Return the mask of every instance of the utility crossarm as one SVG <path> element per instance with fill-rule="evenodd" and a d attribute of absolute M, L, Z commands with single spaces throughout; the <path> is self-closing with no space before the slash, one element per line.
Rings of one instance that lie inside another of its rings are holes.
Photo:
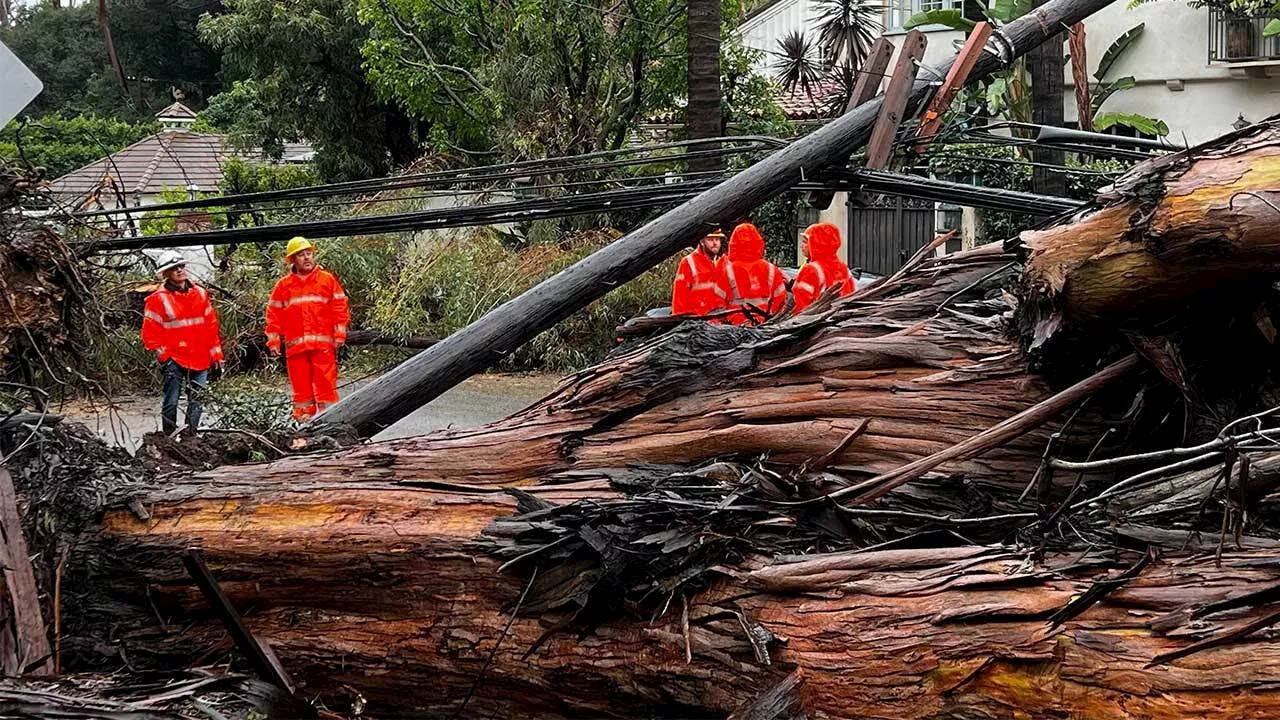
<path fill-rule="evenodd" d="M 927 46 L 927 38 L 918 30 L 911 30 L 903 40 L 897 63 L 881 101 L 877 118 L 871 131 L 865 163 L 869 170 L 882 170 L 888 165 L 900 125 L 909 116 L 908 108 L 920 63 Z"/>
<path fill-rule="evenodd" d="M 342 423 L 367 437 L 385 428 L 617 287 L 633 279 L 695 242 L 711 228 L 734 222 L 764 202 L 834 162 L 842 162 L 865 145 L 882 102 L 877 98 L 842 116 L 543 281 L 430 348 L 413 357 L 316 416 L 312 424 Z M 1060 33 L 1063 26 L 1069 26 L 1110 5 L 1112 0 L 1052 0 L 993 33 L 991 52 L 984 53 L 968 78 L 971 83 L 1013 62 L 1018 57 Z M 934 85 L 928 78 L 915 81 L 908 98 L 908 108 L 919 108 L 929 97 Z M 930 69 L 925 78 L 946 77 L 951 60 Z"/>
<path fill-rule="evenodd" d="M 957 56 L 942 84 L 935 94 L 928 108 L 922 117 L 917 135 L 919 142 L 915 148 L 916 154 L 923 154 L 934 137 L 941 128 L 944 114 L 949 108 L 967 79 L 989 39 L 993 29 L 990 23 L 984 21 L 979 23 L 973 28 Z"/>
<path fill-rule="evenodd" d="M 884 76 L 894 49 L 892 44 L 886 37 L 882 36 L 875 41 L 859 69 L 854 87 L 844 111 L 846 113 L 855 108 L 868 102 L 875 96 Z"/>

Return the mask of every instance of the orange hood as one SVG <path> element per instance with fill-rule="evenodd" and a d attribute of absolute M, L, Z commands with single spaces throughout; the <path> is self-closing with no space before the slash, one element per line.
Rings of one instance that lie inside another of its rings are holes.
<path fill-rule="evenodd" d="M 731 262 L 745 263 L 763 260 L 765 248 L 765 241 L 757 228 L 752 223 L 742 223 L 735 227 L 732 233 L 729 244 L 728 257 Z"/>
<path fill-rule="evenodd" d="M 839 249 L 842 242 L 838 228 L 834 225 L 827 223 L 817 223 L 809 226 L 805 231 L 805 236 L 808 241 L 810 260 L 824 260 L 837 258 Z"/>

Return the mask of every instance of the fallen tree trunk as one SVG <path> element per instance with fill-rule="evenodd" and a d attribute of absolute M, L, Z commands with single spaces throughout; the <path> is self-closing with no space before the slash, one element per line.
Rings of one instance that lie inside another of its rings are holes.
<path fill-rule="evenodd" d="M 1118 322 L 1160 309 L 1215 286 L 1258 278 L 1280 268 L 1280 240 L 1274 230 L 1280 211 L 1267 197 L 1280 184 L 1280 125 L 1273 119 L 1237 131 L 1203 145 L 1144 164 L 1101 193 L 1096 203 L 1082 214 L 1049 228 L 1022 233 L 1029 255 L 1024 278 L 1027 306 L 1021 317 L 1033 347 L 1038 347 L 1062 329 L 1074 329 L 1103 320 Z"/>
<path fill-rule="evenodd" d="M 815 717 L 1185 717 L 1211 713 L 1263 718 L 1277 712 L 1275 641 L 1263 632 L 1280 618 L 1274 551 L 1280 544 L 1280 464 L 1270 402 L 1277 349 L 1257 318 L 1278 303 L 1266 235 L 1248 231 L 1232 241 L 1237 262 L 1259 264 L 1257 282 L 1159 286 L 1162 303 L 1114 328 L 1067 302 L 1058 317 L 1076 343 L 1045 349 L 1031 369 L 1014 329 L 1038 325 L 1019 316 L 1061 300 L 1031 279 L 1061 273 L 1063 287 L 1102 307 L 1130 290 L 1092 278 L 1143 240 L 1120 236 L 1052 270 L 1052 255 L 1032 245 L 1027 273 L 1020 276 L 1018 248 L 987 247 L 938 259 L 923 251 L 902 272 L 859 294 L 756 330 L 691 323 L 573 376 L 539 404 L 491 426 L 205 473 L 141 489 L 129 510 L 114 502 L 77 550 L 74 649 L 88 657 L 117 646 L 131 659 L 182 660 L 227 642 L 177 561 L 179 549 L 198 546 L 255 633 L 269 641 L 310 695 L 353 687 L 385 715 L 451 711 L 477 717 L 606 715 L 721 716 L 751 704 L 761 692 L 801 671 L 800 704 Z M 1277 144 L 1275 122 L 1198 150 L 1177 174 L 1160 162 L 1135 170 L 1156 213 L 1198 195 L 1166 191 L 1209 161 Z M 1180 228 L 1189 246 L 1168 259 L 1234 278 L 1239 268 L 1200 259 L 1220 249 L 1221 235 Z M 1132 374 L 1134 350 L 1153 372 Z M 508 497 L 499 486 L 528 486 Z"/>
<path fill-rule="evenodd" d="M 266 476 L 338 476 L 374 480 L 410 477 L 441 483 L 490 486 L 573 479 L 577 474 L 634 463 L 696 463 L 715 457 L 768 455 L 773 462 L 801 465 L 833 452 L 828 469 L 849 476 L 876 475 L 934 454 L 1038 403 L 1053 394 L 1047 382 L 1025 372 L 1016 343 L 1005 339 L 1002 327 L 1012 307 L 1007 299 L 973 301 L 1013 277 L 1013 258 L 992 246 L 940 260 L 918 255 L 914 272 L 885 282 L 882 301 L 869 294 L 863 303 L 845 304 L 825 314 L 809 314 L 761 331 L 693 322 L 670 334 L 635 346 L 612 359 L 567 379 L 558 390 L 524 411 L 493 425 L 359 447 L 338 455 L 289 459 L 252 472 Z M 1048 436 L 1059 429 L 1053 416 L 1048 427 L 1037 427 L 982 456 L 952 462 L 940 471 L 964 474 L 982 483 L 1024 483 L 1040 463 Z M 1098 418 L 1086 414 L 1069 430 L 1062 443 L 1067 447 L 1091 437 Z M 213 482 L 225 482 L 245 473 L 244 467 L 213 471 Z M 929 315 L 949 300 L 964 312 Z M 845 442 L 857 430 L 857 442 Z"/>
<path fill-rule="evenodd" d="M 269 641 L 307 695 L 321 694 L 331 708 L 341 707 L 344 685 L 366 697 L 370 714 L 385 718 L 457 711 L 476 685 L 464 717 L 722 716 L 752 701 L 766 687 L 797 668 L 803 673 L 800 701 L 811 717 L 943 718 L 962 711 L 988 717 L 1182 718 L 1228 711 L 1232 717 L 1269 717 L 1280 711 L 1280 693 L 1262 682 L 1280 672 L 1280 641 L 1262 637 L 1151 668 L 1156 657 L 1265 615 L 1266 609 L 1238 603 L 1213 612 L 1212 603 L 1276 589 L 1271 550 L 1226 553 L 1219 568 L 1211 558 L 1159 563 L 1083 612 L 1056 625 L 1048 619 L 1097 581 L 1118 574 L 1111 559 L 1050 555 L 1037 565 L 998 547 L 906 549 L 750 562 L 739 576 L 723 578 L 695 597 L 675 597 L 658 620 L 613 621 L 582 638 L 564 631 L 539 644 L 559 616 L 518 617 L 503 631 L 526 583 L 503 573 L 476 546 L 485 527 L 513 510 L 514 501 L 498 493 L 458 493 L 337 480 L 179 485 L 148 494 L 145 522 L 126 510 L 107 513 L 94 560 L 105 563 L 96 577 L 116 605 L 94 607 L 98 620 L 120 620 L 130 633 L 118 640 L 133 662 L 167 649 L 166 659 L 185 659 L 229 643 L 177 561 L 181 548 L 198 545 L 254 633 Z M 538 499 L 554 502 L 613 495 L 601 482 L 533 490 Z M 584 568 L 548 568 L 548 584 L 573 585 Z M 125 599 L 136 616 L 112 616 Z M 524 609 L 544 601 L 530 593 Z"/>
<path fill-rule="evenodd" d="M 882 101 L 872 100 L 682 205 L 549 278 L 319 414 L 312 424 L 347 424 L 368 438 L 410 413 L 616 287 L 635 278 L 695 242 L 712 227 L 731 223 L 803 178 L 805 174 L 844 160 L 867 142 Z M 1106 6 L 1109 0 L 1054 0 L 1000 29 L 1002 42 L 995 53 L 984 53 L 967 78 L 974 83 L 1053 36 L 1063 26 L 1068 27 Z M 912 113 L 934 88 L 934 78 L 946 76 L 951 60 L 925 72 L 925 78 L 913 84 L 907 106 Z"/>

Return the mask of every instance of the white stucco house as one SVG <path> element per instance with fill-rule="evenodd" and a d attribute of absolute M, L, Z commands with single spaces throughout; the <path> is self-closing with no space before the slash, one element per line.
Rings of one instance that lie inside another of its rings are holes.
<path fill-rule="evenodd" d="M 1101 112 L 1135 113 L 1163 120 L 1170 129 L 1169 140 L 1179 144 L 1196 144 L 1230 131 L 1234 126 L 1280 113 L 1280 38 L 1263 38 L 1264 18 L 1235 22 L 1214 9 L 1188 7 L 1186 0 L 1154 0 L 1129 10 L 1126 0 L 1118 0 L 1084 22 L 1089 69 L 1092 74 L 1111 42 L 1141 22 L 1146 29 L 1108 74 L 1109 79 L 1133 75 L 1137 86 L 1112 95 L 1101 108 Z M 744 45 L 763 52 L 756 69 L 772 76 L 781 38 L 797 29 L 816 37 L 820 11 L 812 0 L 775 0 L 758 8 L 739 26 L 738 34 Z M 931 9 L 966 9 L 966 17 L 980 17 L 980 7 L 964 7 L 965 0 L 886 0 L 882 18 L 885 36 L 897 46 L 906 33 L 902 26 L 914 14 Z M 963 34 L 940 26 L 923 27 L 928 42 L 924 63 L 933 64 L 951 57 L 963 39 Z M 852 231 L 846 199 L 838 195 L 829 208 L 821 212 L 821 218 Z M 1064 67 L 1065 121 L 1072 127 L 1077 118 L 1073 80 L 1069 64 Z M 854 245 L 857 239 L 849 236 L 846 245 Z"/>
<path fill-rule="evenodd" d="M 1091 72 L 1114 40 L 1136 24 L 1145 23 L 1145 32 L 1108 75 L 1114 77 L 1133 75 L 1138 86 L 1113 95 L 1103 107 L 1104 111 L 1139 113 L 1166 121 L 1172 138 L 1198 144 L 1230 130 L 1242 115 L 1249 122 L 1280 112 L 1280 38 L 1262 38 L 1265 19 L 1234 26 L 1213 10 L 1189 7 L 1184 0 L 1155 0 L 1128 10 L 1126 0 L 1118 0 L 1085 21 L 1087 49 Z M 777 0 L 756 11 L 738 29 L 744 45 L 763 51 L 758 69 L 767 73 L 776 57 L 779 39 L 792 30 L 814 31 L 818 23 L 816 5 L 809 0 Z M 923 9 L 960 8 L 960 0 L 888 0 L 883 16 L 884 34 L 893 42 L 905 35 L 901 24 Z M 963 34 L 944 28 L 923 28 L 929 42 L 924 62 L 935 63 L 952 56 Z M 1076 117 L 1073 80 L 1068 66 L 1064 68 L 1066 119 L 1072 123 Z"/>

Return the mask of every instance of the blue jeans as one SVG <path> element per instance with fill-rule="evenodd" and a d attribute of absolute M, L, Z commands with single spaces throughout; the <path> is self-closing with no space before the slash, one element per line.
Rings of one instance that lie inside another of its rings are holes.
<path fill-rule="evenodd" d="M 183 385 L 187 384 L 187 409 L 185 418 L 187 427 L 193 431 L 198 429 L 202 411 L 200 398 L 207 385 L 208 370 L 194 371 L 181 366 L 170 358 L 162 364 L 163 379 L 162 430 L 165 434 L 170 434 L 177 429 L 177 411 Z"/>

